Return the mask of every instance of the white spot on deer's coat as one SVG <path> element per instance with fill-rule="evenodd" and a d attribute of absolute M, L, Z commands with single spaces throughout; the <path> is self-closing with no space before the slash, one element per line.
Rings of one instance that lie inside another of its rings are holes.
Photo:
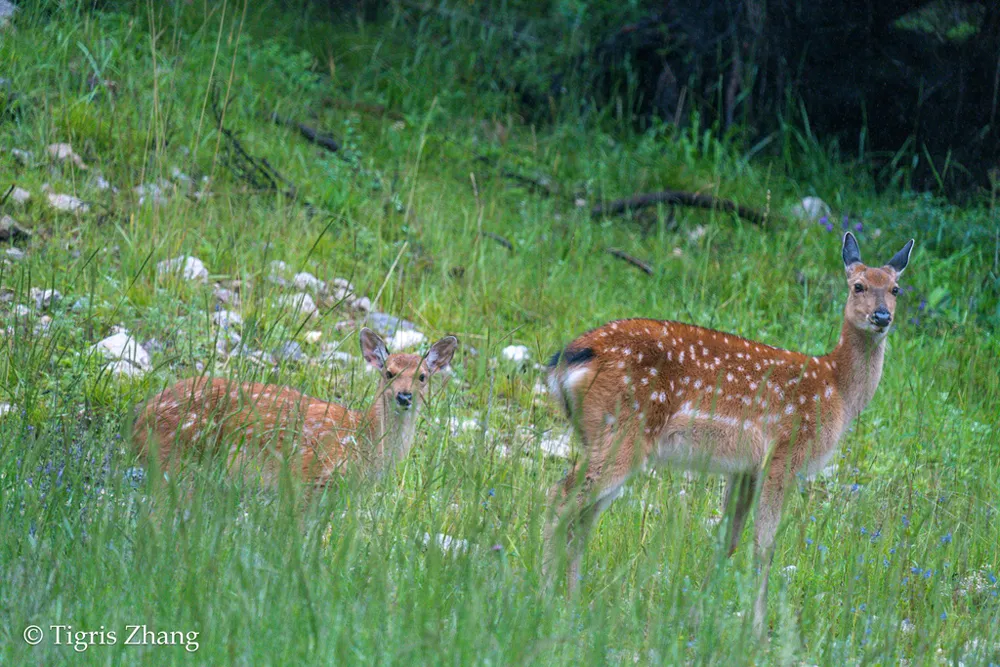
<path fill-rule="evenodd" d="M 832 396 L 833 391 L 833 387 L 827 387 L 824 393 L 824 397 L 828 399 Z"/>
<path fill-rule="evenodd" d="M 726 379 L 728 380 L 726 381 L 732 382 L 734 379 L 734 377 L 732 373 L 730 372 L 731 373 L 727 373 Z"/>
<path fill-rule="evenodd" d="M 800 395 L 799 398 L 799 402 L 800 404 L 804 404 L 806 399 L 804 395 Z"/>
<path fill-rule="evenodd" d="M 684 363 L 685 354 L 683 351 L 680 353 L 679 360 L 680 363 Z"/>
<path fill-rule="evenodd" d="M 786 415 L 790 415 L 793 414 L 794 410 L 794 406 L 791 404 L 787 404 L 785 407 L 784 411 Z"/>

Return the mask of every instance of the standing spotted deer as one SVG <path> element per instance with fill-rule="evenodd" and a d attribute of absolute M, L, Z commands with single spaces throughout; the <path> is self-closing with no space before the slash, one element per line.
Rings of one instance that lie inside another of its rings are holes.
<path fill-rule="evenodd" d="M 142 456 L 149 456 L 154 447 L 163 468 L 182 450 L 200 447 L 226 453 L 230 467 L 238 471 L 249 469 L 260 472 L 265 480 L 275 481 L 282 457 L 292 457 L 306 480 L 321 486 L 352 462 L 365 471 L 380 472 L 407 454 L 413 444 L 417 413 L 426 395 L 430 376 L 450 364 L 459 340 L 449 335 L 436 342 L 425 357 L 413 354 L 389 354 L 381 337 L 365 327 L 359 335 L 364 359 L 379 372 L 380 381 L 372 406 L 364 413 L 302 394 L 288 387 L 253 383 L 239 383 L 223 379 L 189 378 L 167 388 L 148 402 L 136 423 L 134 434 Z"/>
<path fill-rule="evenodd" d="M 734 504 L 728 539 L 730 556 L 736 548 L 756 490 L 760 490 L 755 532 L 760 579 L 754 610 L 754 631 L 759 638 L 764 631 L 768 578 L 787 483 L 795 473 L 814 474 L 824 467 L 851 421 L 864 409 L 876 391 L 882 372 L 886 337 L 895 309 L 899 277 L 907 266 L 914 241 L 910 240 L 885 266 L 874 268 L 863 265 L 855 237 L 847 232 L 842 243 L 848 293 L 840 339 L 831 353 L 818 357 L 779 349 L 734 335 L 670 321 L 631 319 L 612 322 L 580 336 L 551 359 L 548 380 L 582 441 L 582 457 L 551 492 L 553 513 L 546 526 L 546 569 L 550 568 L 558 548 L 569 547 L 568 582 L 574 588 L 586 539 L 599 514 L 615 499 L 631 474 L 651 462 L 726 474 L 725 505 Z"/>

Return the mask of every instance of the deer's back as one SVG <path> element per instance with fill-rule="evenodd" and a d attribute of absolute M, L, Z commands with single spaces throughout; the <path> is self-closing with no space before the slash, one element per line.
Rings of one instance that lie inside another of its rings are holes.
<path fill-rule="evenodd" d="M 212 453 L 225 452 L 231 466 L 255 465 L 269 477 L 282 457 L 292 456 L 308 478 L 328 475 L 355 454 L 356 431 L 362 426 L 360 415 L 339 405 L 317 399 L 285 386 L 256 383 L 240 383 L 220 378 L 189 378 L 165 389 L 148 402 L 138 418 L 134 432 L 141 454 L 148 456 L 155 443 L 160 464 L 168 465 L 172 458 L 187 450 Z"/>

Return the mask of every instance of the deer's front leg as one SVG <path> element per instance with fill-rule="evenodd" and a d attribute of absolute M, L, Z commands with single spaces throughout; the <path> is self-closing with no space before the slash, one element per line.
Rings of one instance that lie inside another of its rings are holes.
<path fill-rule="evenodd" d="M 754 607 L 753 628 L 755 636 L 759 639 L 765 637 L 768 584 L 769 574 L 773 558 L 774 542 L 782 511 L 784 491 L 783 468 L 768 474 L 764 481 L 760 496 L 755 524 L 755 553 L 759 576 L 758 592 Z"/>
<path fill-rule="evenodd" d="M 732 518 L 728 533 L 728 548 L 727 555 L 732 556 L 739 544 L 744 527 L 754 498 L 756 479 L 754 475 L 745 473 L 728 476 L 723 507 L 724 512 L 728 513 L 732 507 Z"/>

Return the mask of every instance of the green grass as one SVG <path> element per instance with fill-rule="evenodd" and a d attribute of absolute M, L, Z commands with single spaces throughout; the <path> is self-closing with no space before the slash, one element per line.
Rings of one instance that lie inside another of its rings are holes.
<path fill-rule="evenodd" d="M 485 95 L 471 83 L 477 28 L 402 13 L 387 24 L 325 25 L 236 5 L 140 4 L 134 13 L 86 13 L 70 4 L 26 9 L 0 37 L 0 59 L 21 102 L 0 125 L 0 146 L 34 151 L 29 166 L 0 151 L 0 189 L 14 182 L 34 193 L 26 210 L 7 203 L 3 209 L 35 232 L 24 260 L 5 265 L 0 400 L 13 407 L 0 421 L 0 660 L 5 664 L 118 663 L 283 664 L 489 664 L 1000 663 L 998 378 L 996 215 L 988 203 L 958 208 L 903 193 L 876 194 L 862 168 L 837 162 L 804 132 L 788 150 L 752 156 L 706 127 L 614 132 L 612 116 L 535 127 L 518 122 L 507 90 Z M 779 534 L 770 600 L 772 641 L 761 647 L 750 637 L 749 612 L 755 591 L 750 537 L 701 594 L 699 584 L 718 554 L 721 481 L 664 470 L 636 476 L 593 533 L 580 594 L 571 601 L 547 588 L 540 572 L 545 496 L 568 462 L 543 456 L 538 443 L 566 427 L 555 406 L 536 389 L 540 371 L 493 361 L 508 343 L 526 344 L 538 362 L 578 333 L 615 317 L 650 316 L 698 323 L 814 354 L 833 347 L 845 297 L 838 233 L 785 217 L 795 201 L 815 193 L 865 227 L 859 235 L 864 259 L 884 262 L 911 234 L 917 237 L 878 394 L 843 441 L 835 471 L 795 486 Z M 383 479 L 331 488 L 300 512 L 301 487 L 290 478 L 276 490 L 226 477 L 220 466 L 206 465 L 168 482 L 141 475 L 128 435 L 133 407 L 169 382 L 199 372 L 277 382 L 354 406 L 365 406 L 375 387 L 360 365 L 260 365 L 216 355 L 212 286 L 156 278 L 155 262 L 182 254 L 200 257 L 216 280 L 243 280 L 243 338 L 266 350 L 293 339 L 312 357 L 311 329 L 355 352 L 356 336 L 333 325 L 349 316 L 342 306 L 305 323 L 274 305 L 284 290 L 265 279 L 275 258 L 325 279 L 348 277 L 383 310 L 415 321 L 430 338 L 453 332 L 463 341 L 451 380 L 435 392 L 411 456 Z M 645 218 L 595 221 L 577 204 L 666 187 L 713 192 L 771 211 L 766 230 L 724 215 L 680 209 Z M 226 121 L 250 152 L 280 169 L 314 207 L 248 188 L 228 170 L 209 102 L 214 89 L 230 93 Z M 153 354 L 154 372 L 134 381 L 112 379 L 89 349 L 117 324 L 165 346 Z M 174 194 L 165 206 L 140 206 L 131 187 L 169 177 L 174 166 L 209 186 L 202 201 Z M 333 132 L 348 145 L 337 157 L 260 118 L 274 109 Z M 198 648 L 123 646 L 127 625 L 198 633 Z M 117 632 L 115 646 L 54 646 L 50 624 Z M 43 183 L 92 203 L 85 215 L 56 214 L 44 203 Z M 548 176 L 561 187 L 557 197 L 534 193 L 501 176 L 505 168 Z M 54 287 L 64 298 L 47 313 L 17 314 L 32 287 Z M 70 141 L 91 169 L 49 163 L 44 146 Z M 329 98 L 390 105 L 404 120 L 324 105 Z M 649 260 L 656 270 L 650 277 L 605 253 L 612 246 Z M 467 42 L 441 55 L 428 40 L 442 31 Z M 426 535 L 466 539 L 468 549 L 445 551 Z M 33 648 L 21 639 L 27 625 L 41 625 L 47 637 Z M 87 86 L 90 74 L 115 82 L 115 94 Z M 121 190 L 116 195 L 95 188 L 97 170 Z M 480 233 L 484 230 L 511 240 L 512 253 Z M 450 420 L 480 420 L 478 429 L 451 429 Z M 695 604 L 706 610 L 699 627 L 688 620 Z M 496 166 L 475 160 L 473 151 L 496 158 Z"/>

